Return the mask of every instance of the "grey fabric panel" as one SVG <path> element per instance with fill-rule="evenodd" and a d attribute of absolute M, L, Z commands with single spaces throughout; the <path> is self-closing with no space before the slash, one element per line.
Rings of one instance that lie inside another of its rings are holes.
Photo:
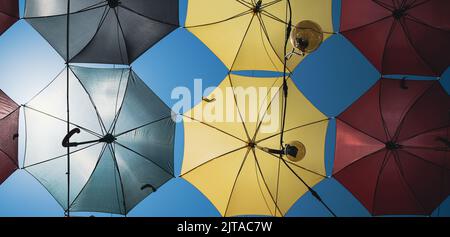
<path fill-rule="evenodd" d="M 179 25 L 179 0 L 121 0 L 122 5 L 140 14 L 150 18 L 155 19 L 159 21 L 166 22 L 175 25 Z"/>
<path fill-rule="evenodd" d="M 87 45 L 80 51 L 78 55 L 75 56 L 69 61 L 75 63 L 94 63 L 117 64 L 130 64 L 131 62 L 127 54 L 127 46 L 113 9 L 109 9 L 109 11 L 103 23 L 95 35 Z M 80 27 L 77 29 L 81 29 Z"/>
<path fill-rule="evenodd" d="M 134 13 L 126 9 L 119 7 L 116 11 L 119 17 L 122 28 L 122 32 L 124 36 L 126 42 L 128 55 L 131 62 L 138 58 L 142 54 L 148 49 L 157 43 L 163 38 L 177 28 L 177 26 L 174 26 L 165 24 L 150 20 L 144 17 Z"/>
<path fill-rule="evenodd" d="M 134 208 L 137 204 L 150 194 L 153 192 L 152 186 L 156 190 L 172 178 L 172 176 L 163 171 L 152 163 L 138 155 L 118 145 L 115 145 L 115 151 L 117 163 L 120 171 L 124 188 L 124 196 L 125 196 L 127 212 Z"/>
<path fill-rule="evenodd" d="M 147 85 L 132 71 L 128 84 L 122 106 L 115 129 L 115 134 L 119 134 L 145 125 L 152 122 L 171 116 L 173 111 L 149 88 L 148 89 Z"/>
<path fill-rule="evenodd" d="M 134 151 L 149 160 L 155 163 L 170 174 L 173 174 L 174 160 L 174 145 L 175 123 L 171 118 L 168 118 L 129 132 L 116 138 L 118 143 Z"/>
<path fill-rule="evenodd" d="M 80 52 L 92 38 L 95 34 L 101 21 L 101 18 L 105 8 L 99 8 L 97 9 L 78 13 L 70 15 L 70 45 L 69 50 L 71 58 L 72 57 Z M 63 59 L 66 59 L 66 41 L 67 19 L 66 15 L 58 16 L 42 18 L 36 18 L 26 19 L 26 21 L 42 35 L 56 51 L 60 54 Z"/>
<path fill-rule="evenodd" d="M 113 69 L 91 68 L 71 66 L 71 69 L 86 90 L 95 105 L 96 109 L 98 112 L 102 121 L 105 126 L 105 130 L 109 132 L 117 113 L 121 106 L 129 76 L 130 69 L 123 68 L 121 69 Z"/>
<path fill-rule="evenodd" d="M 85 186 L 81 191 L 79 195 L 71 205 L 70 210 L 77 212 L 102 212 L 120 214 L 126 214 L 124 204 L 122 185 L 120 179 L 120 175 L 110 148 L 106 148 L 103 153 L 94 171 Z"/>
<path fill-rule="evenodd" d="M 43 17 L 59 15 L 66 14 L 67 12 L 67 4 L 68 0 L 26 0 L 25 18 L 32 17 Z M 106 1 L 104 0 L 71 0 L 70 12 L 73 13 L 78 11 L 87 9 L 94 6 L 99 6 Z"/>

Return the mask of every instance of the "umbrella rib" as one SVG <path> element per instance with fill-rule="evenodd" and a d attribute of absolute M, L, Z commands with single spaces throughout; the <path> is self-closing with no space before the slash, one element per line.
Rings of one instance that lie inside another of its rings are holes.
<path fill-rule="evenodd" d="M 21 19 L 20 18 L 16 16 L 14 16 L 6 12 L 2 11 L 0 11 L 0 14 L 2 14 L 10 18 L 17 20 Z"/>
<path fill-rule="evenodd" d="M 278 55 L 271 43 L 269 37 L 267 30 L 263 21 L 260 15 L 257 15 L 258 19 L 260 23 L 260 31 L 261 41 L 267 56 L 275 70 L 278 70 L 276 66 L 274 61 L 272 59 L 269 54 L 269 52 L 264 41 L 264 37 L 266 37 L 267 41 L 268 41 L 271 48 L 274 52 L 278 59 L 281 61 L 281 59 Z"/>
<path fill-rule="evenodd" d="M 309 126 L 321 123 L 330 120 L 329 118 L 321 120 L 312 122 L 305 124 L 289 129 L 285 130 L 284 133 L 285 133 L 298 129 Z M 256 143 L 259 143 L 275 137 L 281 135 L 282 132 L 281 132 L 274 134 L 270 136 L 263 138 L 257 141 Z M 368 136 L 370 136 L 369 134 Z"/>
<path fill-rule="evenodd" d="M 231 78 L 231 74 L 228 74 L 228 78 L 231 86 L 231 88 L 233 91 L 233 95 L 234 101 L 238 111 L 241 121 L 248 140 L 250 141 L 250 136 L 248 132 L 248 130 L 245 124 L 244 119 L 243 117 L 239 106 L 238 103 L 235 91 L 235 87 L 234 86 Z"/>
<path fill-rule="evenodd" d="M 254 12 L 252 11 L 254 10 L 250 9 L 228 18 L 214 22 L 197 25 L 189 26 L 184 26 L 184 28 L 188 29 L 193 28 L 204 27 L 209 26 L 226 22 L 234 19 L 237 18 L 247 15 Z"/>
<path fill-rule="evenodd" d="M 281 89 L 281 87 L 280 86 L 276 94 L 269 102 L 267 107 L 262 115 L 262 116 L 259 120 L 259 117 L 263 108 L 263 106 L 260 107 L 258 113 L 258 125 L 257 125 L 255 133 L 253 137 L 253 140 L 255 140 L 258 133 L 259 133 L 260 127 L 261 127 L 265 117 L 266 117 L 267 113 L 267 112 L 272 105 L 273 102 L 278 95 L 279 97 L 279 93 Z M 281 78 L 277 78 L 277 80 L 272 84 L 272 88 L 275 84 L 275 83 Z M 269 91 L 266 96 L 267 99 L 269 95 Z"/>
<path fill-rule="evenodd" d="M 80 79 L 72 69 L 72 67 L 69 67 L 73 75 L 75 76 L 79 83 L 82 87 L 84 91 L 88 97 L 96 113 L 97 118 L 100 124 L 100 125 L 105 132 L 107 131 L 106 128 L 105 124 L 104 124 L 102 119 L 97 108 L 97 107 L 87 89 Z"/>
<path fill-rule="evenodd" d="M 188 174 L 205 165 L 212 162 L 213 161 L 219 159 L 228 155 L 236 152 L 248 147 L 247 145 L 240 147 L 236 149 L 229 151 L 221 155 L 219 155 L 191 169 L 182 174 L 180 174 L 180 177 L 186 176 Z"/>
<path fill-rule="evenodd" d="M 250 149 L 248 149 L 241 164 L 235 179 L 230 193 L 228 199 L 227 205 L 224 214 L 224 216 L 227 216 L 228 209 L 232 198 L 233 193 L 239 177 L 242 171 L 244 165 L 247 159 L 250 152 Z"/>
<path fill-rule="evenodd" d="M 100 19 L 100 21 L 95 33 L 94 33 L 92 37 L 86 45 L 75 55 L 71 57 L 70 61 L 72 60 L 83 52 L 84 52 L 87 47 L 91 44 L 94 39 L 98 34 L 106 19 L 107 15 L 108 15 L 111 8 L 105 7 L 105 10 L 104 10 L 102 15 Z"/>
<path fill-rule="evenodd" d="M 450 128 L 450 125 L 446 125 L 446 126 L 435 128 L 430 129 L 422 132 L 420 134 L 416 134 L 406 138 L 403 138 L 402 141 L 407 141 L 415 138 L 421 135 L 429 133 L 436 131 L 443 130 L 441 129 L 446 129 Z"/>
<path fill-rule="evenodd" d="M 6 155 L 7 159 L 9 159 L 18 169 L 19 167 L 18 161 L 16 161 L 8 154 L 4 150 L 0 148 L 0 153 L 2 153 Z"/>
<path fill-rule="evenodd" d="M 137 127 L 126 131 L 118 134 L 115 136 L 118 137 L 131 132 L 148 126 L 162 121 L 166 120 L 170 118 L 172 118 L 171 114 L 170 116 L 167 116 L 153 121 Z"/>
<path fill-rule="evenodd" d="M 29 165 L 24 165 L 23 169 L 26 169 L 35 166 L 39 165 L 52 161 L 62 158 L 67 157 L 67 154 L 65 154 L 52 158 L 48 159 L 44 161 L 39 162 Z M 74 150 L 70 152 L 71 155 L 79 152 L 90 148 L 99 144 L 101 143 L 99 142 L 92 144 L 85 147 L 81 148 L 77 150 Z"/>
<path fill-rule="evenodd" d="M 16 108 L 7 114 L 2 118 L 0 118 L 0 122 L 1 121 L 7 118 L 16 112 L 20 109 L 20 106 L 16 104 L 17 108 Z"/>
<path fill-rule="evenodd" d="M 427 160 L 407 150 L 401 150 L 404 152 L 423 162 L 427 163 L 437 168 L 441 169 L 445 171 L 450 172 L 450 168 L 444 167 L 443 166 L 429 160 Z M 424 149 L 422 148 L 412 148 L 415 149 Z M 410 148 L 412 147 L 408 147 L 406 148 Z"/>
<path fill-rule="evenodd" d="M 385 142 L 375 137 L 360 129 L 343 120 L 339 118 L 338 119 L 338 120 L 344 123 L 348 126 L 355 130 L 357 130 L 357 131 L 362 133 L 367 136 L 383 144 L 385 144 Z"/>
<path fill-rule="evenodd" d="M 375 21 L 364 24 L 360 26 L 359 26 L 349 29 L 342 31 L 340 32 L 343 33 L 347 33 L 353 31 L 359 30 L 363 28 L 367 27 L 371 25 L 376 24 L 380 22 L 390 18 L 393 16 L 390 15 L 388 15 Z"/>
<path fill-rule="evenodd" d="M 229 72 L 233 71 L 233 68 L 236 61 L 239 55 L 241 48 L 242 48 L 249 31 L 253 22 L 255 15 L 254 13 L 251 18 L 248 26 L 243 36 L 242 41 L 241 41 L 238 49 L 235 55 L 235 57 L 233 61 L 229 70 L 231 71 Z"/>
<path fill-rule="evenodd" d="M 51 18 L 64 16 L 69 15 L 73 15 L 89 11 L 98 9 L 107 6 L 107 4 L 99 5 L 100 6 L 96 6 L 94 5 L 98 5 L 98 2 L 97 4 L 90 6 L 92 7 L 87 7 L 78 11 L 70 13 L 65 13 L 52 15 L 44 16 L 38 16 L 28 17 L 24 17 L 22 18 L 26 20 L 31 19 L 40 19 Z"/>
<path fill-rule="evenodd" d="M 116 144 L 133 153 L 141 157 L 150 162 L 159 168 L 163 171 L 170 175 L 172 177 L 174 177 L 174 174 L 172 172 L 168 171 L 152 160 L 150 158 L 143 155 L 124 145 L 116 141 L 117 142 L 113 142 Z"/>
<path fill-rule="evenodd" d="M 125 51 L 127 55 L 126 54 L 127 62 L 127 63 L 130 62 L 130 57 L 128 53 L 128 49 L 127 42 L 125 36 L 125 34 L 122 27 L 121 22 L 119 19 L 118 13 L 118 9 L 114 9 L 113 11 L 115 15 L 118 25 L 119 28 L 122 35 L 124 41 Z M 119 50 L 121 57 L 122 63 L 124 63 L 123 61 L 124 57 L 122 53 L 122 51 L 120 43 L 120 34 L 118 31 L 118 42 Z"/>
<path fill-rule="evenodd" d="M 37 112 L 52 118 L 60 121 L 65 123 L 68 122 L 64 120 L 57 117 L 44 112 L 30 107 L 25 105 L 24 104 L 24 108 L 29 109 L 33 111 Z M 91 131 L 91 130 L 78 125 L 71 122 L 70 121 L 70 125 L 77 127 L 89 133 L 94 136 L 98 137 L 99 138 L 103 137 L 102 135 L 95 133 L 97 132 Z"/>
<path fill-rule="evenodd" d="M 262 8 L 266 8 L 278 3 L 282 1 L 283 0 L 275 0 L 271 2 L 268 2 L 264 4 L 261 5 Z"/>
<path fill-rule="evenodd" d="M 378 106 L 381 119 L 383 128 L 385 133 L 385 137 L 389 140 L 393 139 L 392 138 L 389 132 L 389 130 L 387 126 L 387 124 L 384 118 L 383 110 L 382 105 L 382 94 L 383 82 L 381 79 L 378 94 Z"/>
<path fill-rule="evenodd" d="M 377 0 L 373 0 L 371 1 L 383 8 L 389 11 L 390 11 L 394 10 L 392 9 L 396 7 L 392 6 L 391 6 L 385 3 L 380 2 Z"/>
<path fill-rule="evenodd" d="M 119 7 L 127 10 L 135 14 L 145 18 L 152 21 L 159 23 L 176 27 L 179 27 L 179 25 L 164 21 L 153 18 L 142 14 L 124 5 L 120 5 Z"/>
<path fill-rule="evenodd" d="M 127 214 L 129 210 L 127 208 L 126 200 L 125 191 L 122 179 L 122 176 L 119 167 L 116 157 L 115 152 L 115 148 L 112 146 L 111 146 L 107 148 L 109 148 L 112 154 L 114 163 L 114 166 L 117 171 L 118 174 L 121 187 L 122 193 L 123 202 L 124 212 L 123 212 L 125 216 Z M 116 193 L 118 200 L 119 198 L 117 187 L 116 188 Z"/>
<path fill-rule="evenodd" d="M 333 217 L 337 217 L 337 216 L 332 210 L 323 200 L 318 193 L 301 178 L 284 159 L 280 159 L 285 166 L 301 181 L 312 195 L 315 198 L 322 204 Z"/>
<path fill-rule="evenodd" d="M 434 87 L 436 83 L 440 83 L 437 81 L 433 82 L 435 83 L 431 83 L 431 84 L 414 102 L 409 108 L 406 112 L 401 121 L 398 127 L 395 136 L 393 137 L 397 140 L 400 135 L 400 133 L 408 115 L 412 110 L 427 93 Z M 421 134 L 420 132 L 419 134 Z"/>
<path fill-rule="evenodd" d="M 181 115 L 187 118 L 202 124 L 206 126 L 216 130 L 231 137 L 236 139 L 242 142 L 247 143 L 247 141 L 242 140 L 242 139 L 235 136 L 221 129 L 215 127 L 209 124 L 202 121 L 197 120 L 191 117 L 185 115 Z"/>
<path fill-rule="evenodd" d="M 425 0 L 423 1 L 418 3 L 414 5 L 412 5 L 411 4 L 410 9 L 415 8 L 422 5 L 427 3 L 431 1 L 432 0 Z"/>
<path fill-rule="evenodd" d="M 117 114 L 119 110 L 118 104 L 119 102 L 119 97 L 120 91 L 122 87 L 122 82 L 125 69 L 121 69 L 121 74 L 119 82 L 119 84 L 116 95 L 114 111 L 114 118 L 110 127 L 108 131 L 112 133 L 115 131 L 112 131 L 114 126 L 114 122 Z"/>
<path fill-rule="evenodd" d="M 109 145 L 107 144 L 106 144 L 102 146 L 102 149 L 97 159 L 95 166 L 86 182 L 76 196 L 71 203 L 68 208 L 69 211 L 70 209 L 75 202 L 76 202 L 79 197 L 84 191 L 85 190 L 87 185 L 92 178 L 92 177 L 97 169 L 103 156 L 107 146 Z"/>
<path fill-rule="evenodd" d="M 130 81 L 134 80 L 133 72 L 131 69 L 127 69 L 129 73 L 128 75 L 127 82 L 125 89 L 123 98 L 120 106 L 115 115 L 115 117 L 112 123 L 112 125 L 110 129 L 112 131 L 110 131 L 111 133 L 115 132 L 115 130 L 119 117 L 120 116 L 126 99 L 129 92 L 130 86 Z"/>
<path fill-rule="evenodd" d="M 382 53 L 381 64 L 381 72 L 383 75 L 384 71 L 384 65 L 385 59 L 387 48 L 388 43 L 389 43 L 395 28 L 397 21 L 394 20 L 391 25 L 387 36 L 385 41 Z M 380 89 L 381 91 L 381 88 Z"/>
<path fill-rule="evenodd" d="M 294 163 L 290 161 L 284 160 L 288 163 L 296 167 L 306 171 L 312 174 L 319 176 L 323 178 L 328 178 L 328 177 L 315 171 L 311 170 L 300 165 Z M 278 159 L 276 160 L 281 160 L 280 157 L 269 152 L 263 150 L 259 148 L 258 149 L 268 154 L 272 157 Z"/>
<path fill-rule="evenodd" d="M 333 174 L 333 177 L 335 177 L 340 173 L 354 165 L 355 165 L 364 160 L 374 155 L 384 151 L 386 152 L 387 151 L 383 148 L 378 150 L 377 150 L 361 157 L 353 161 L 344 167 L 337 171 Z"/>
<path fill-rule="evenodd" d="M 22 106 L 26 107 L 27 106 L 25 105 L 30 103 L 37 97 L 42 93 L 56 81 L 63 72 L 66 72 L 66 67 L 64 67 L 50 82 L 27 102 Z"/>
<path fill-rule="evenodd" d="M 375 213 L 376 203 L 376 197 L 379 190 L 378 189 L 379 184 L 381 175 L 384 169 L 387 164 L 388 159 L 390 152 L 386 150 L 384 158 L 377 176 L 377 179 L 375 185 L 375 189 L 372 202 L 371 212 L 372 214 Z"/>
<path fill-rule="evenodd" d="M 400 25 L 406 37 L 408 42 L 413 49 L 413 50 L 418 58 L 420 59 L 425 66 L 433 72 L 437 74 L 438 74 L 437 72 L 430 64 L 418 51 L 415 45 L 412 40 L 409 32 L 407 28 L 404 24 L 403 21 L 399 21 L 400 23 Z"/>
<path fill-rule="evenodd" d="M 404 172 L 403 167 L 399 159 L 399 156 L 397 152 L 393 152 L 394 156 L 394 160 L 397 165 L 398 171 L 403 182 L 406 186 L 408 190 L 415 200 L 418 205 L 419 203 L 419 205 L 422 210 L 422 211 L 426 212 L 426 210 L 424 206 L 420 200 L 419 199 L 417 195 L 412 188 L 412 187 L 407 181 Z"/>
<path fill-rule="evenodd" d="M 250 4 L 242 0 L 237 0 L 235 1 L 251 9 L 252 8 L 254 7 Z"/>
<path fill-rule="evenodd" d="M 444 29 L 434 26 L 431 25 L 411 15 L 407 15 L 406 18 L 417 23 L 433 29 L 436 30 L 441 31 L 445 33 L 450 33 L 450 30 L 448 29 Z"/>
<path fill-rule="evenodd" d="M 273 196 L 272 192 L 271 192 L 265 179 L 261 168 L 257 157 L 254 149 L 251 149 L 254 157 L 255 159 L 255 163 L 257 167 L 257 168 L 256 172 L 260 174 L 264 184 L 272 200 L 275 205 L 275 215 L 273 216 L 276 216 L 277 211 L 281 214 L 279 215 L 284 215 L 277 203 L 278 200 L 276 201 Z M 266 201 L 266 200 L 260 186 L 261 193 L 265 201 Z M 278 187 L 279 183 L 277 181 L 277 198 L 278 196 Z M 271 213 L 272 213 L 272 211 L 269 206 L 268 208 Z M 278 169 L 278 178 L 279 176 L 280 171 Z M 258 178 L 258 175 L 255 176 Z M 258 184 L 260 187 L 259 183 L 258 181 Z M 266 203 L 267 206 L 267 201 Z M 279 178 L 278 179 L 279 181 Z M 258 180 L 259 182 L 259 179 Z"/>

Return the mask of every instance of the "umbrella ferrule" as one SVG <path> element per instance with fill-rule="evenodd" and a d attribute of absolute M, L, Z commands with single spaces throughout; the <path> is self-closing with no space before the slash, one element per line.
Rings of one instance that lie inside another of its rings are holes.
<path fill-rule="evenodd" d="M 107 0 L 108 4 L 110 8 L 115 8 L 119 6 L 121 2 L 118 0 Z"/>
<path fill-rule="evenodd" d="M 110 144 L 116 141 L 118 139 L 111 134 L 106 134 L 104 137 L 99 140 L 99 142 L 103 142 L 109 144 Z"/>
<path fill-rule="evenodd" d="M 262 0 L 259 0 L 254 7 L 253 10 L 254 13 L 258 13 L 261 12 L 262 8 Z"/>
<path fill-rule="evenodd" d="M 386 149 L 391 150 L 398 150 L 403 148 L 403 146 L 399 144 L 394 141 L 390 141 L 385 144 L 386 145 Z"/>
<path fill-rule="evenodd" d="M 396 9 L 392 11 L 392 15 L 394 18 L 398 20 L 404 17 L 407 13 L 407 8 L 403 7 L 402 8 Z"/>

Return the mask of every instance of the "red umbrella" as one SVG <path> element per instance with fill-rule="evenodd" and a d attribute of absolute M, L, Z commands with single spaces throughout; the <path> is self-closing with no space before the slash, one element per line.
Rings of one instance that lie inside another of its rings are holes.
<path fill-rule="evenodd" d="M 18 0 L 0 0 L 0 35 L 1 35 L 12 25 L 17 21 L 19 20 L 19 13 Z"/>
<path fill-rule="evenodd" d="M 19 106 L 0 90 L 0 185 L 18 168 L 18 130 L 19 110 Z"/>
<path fill-rule="evenodd" d="M 374 215 L 392 215 L 403 214 L 430 215 L 450 193 L 450 143 L 449 139 L 450 99 L 438 81 L 422 81 L 387 79 L 381 79 L 377 84 L 337 118 L 337 134 L 335 160 L 333 175 L 340 182 Z"/>
<path fill-rule="evenodd" d="M 447 69 L 450 64 L 450 1 L 444 0 L 342 0 L 341 30 L 343 35 L 353 43 L 372 63 L 383 75 L 394 74 L 401 74 L 431 76 L 440 76 Z"/>

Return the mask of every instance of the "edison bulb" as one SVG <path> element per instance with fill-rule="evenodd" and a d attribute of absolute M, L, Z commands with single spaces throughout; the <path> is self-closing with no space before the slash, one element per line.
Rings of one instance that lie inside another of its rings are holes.
<path fill-rule="evenodd" d="M 290 40 L 293 47 L 299 50 L 303 53 L 311 53 L 315 51 L 319 48 L 322 43 L 324 38 L 322 28 L 316 23 L 312 21 L 306 20 L 297 24 L 291 33 Z"/>

